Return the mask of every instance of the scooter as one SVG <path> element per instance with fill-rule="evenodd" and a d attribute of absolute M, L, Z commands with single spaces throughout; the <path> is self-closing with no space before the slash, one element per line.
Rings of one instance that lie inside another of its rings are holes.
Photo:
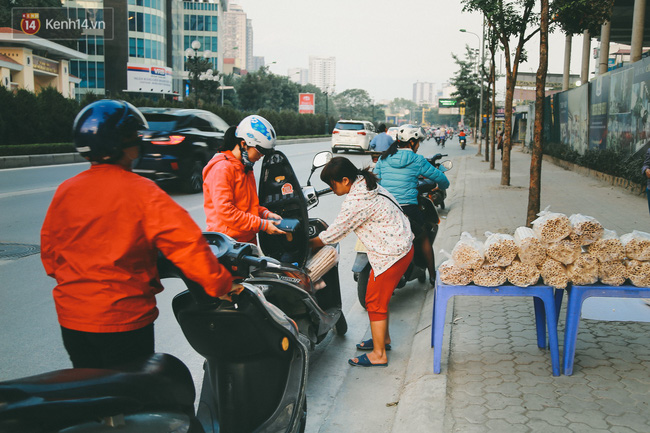
<path fill-rule="evenodd" d="M 162 278 L 174 277 L 183 279 L 188 289 L 174 298 L 172 304 L 175 316 L 185 336 L 194 349 L 205 358 L 203 380 L 199 403 L 195 412 L 195 388 L 190 372 L 183 362 L 169 354 L 157 353 L 145 359 L 114 369 L 66 369 L 0 383 L 0 432 L 25 433 L 103 433 L 118 431 L 122 433 L 176 433 L 303 432 L 306 424 L 306 387 L 308 351 L 300 341 L 297 325 L 283 312 L 265 299 L 263 288 L 245 281 L 243 291 L 230 302 L 209 297 L 199 285 L 185 278 L 181 271 L 161 256 L 158 269 Z M 260 256 L 253 245 L 239 243 L 220 233 L 205 233 L 206 238 L 216 256 L 235 275 L 246 277 L 252 268 L 261 269 L 273 265 L 271 260 Z"/>
<path fill-rule="evenodd" d="M 459 136 L 459 143 L 462 150 L 464 150 L 466 146 L 466 136 Z"/>
<path fill-rule="evenodd" d="M 293 169 L 286 156 L 279 150 L 272 155 L 263 159 L 259 188 L 260 204 L 283 218 L 278 227 L 288 232 L 286 235 L 271 235 L 261 232 L 259 238 L 260 246 L 266 255 L 273 258 L 281 266 L 263 269 L 253 273 L 250 282 L 263 287 L 265 296 L 269 301 L 277 306 L 297 323 L 305 345 L 311 349 L 325 338 L 330 330 L 334 330 L 338 335 L 345 335 L 348 327 L 342 308 L 340 285 L 338 270 L 338 244 L 334 246 L 332 254 L 310 257 L 309 239 L 317 236 L 329 226 L 319 218 L 309 218 L 308 211 L 319 204 L 318 196 L 332 192 L 329 188 L 318 191 L 310 184 L 311 177 L 316 169 L 325 165 L 333 155 L 327 151 L 318 153 L 314 158 L 310 174 L 305 187 L 300 186 Z M 318 280 L 314 280 L 307 270 L 320 268 Z M 319 260 L 323 263 L 313 263 Z"/>
<path fill-rule="evenodd" d="M 427 235 L 432 245 L 435 240 L 438 231 L 440 220 L 431 195 L 438 190 L 436 182 L 429 179 L 419 179 L 417 188 L 418 192 L 418 205 L 424 216 Z M 358 240 L 354 248 L 357 253 L 352 269 L 354 279 L 357 283 L 357 289 L 358 299 L 361 305 L 365 308 L 365 302 L 367 286 L 371 268 L 367 255 L 367 251 L 361 242 Z M 426 262 L 424 256 L 419 248 L 415 248 L 415 253 L 412 261 L 404 274 L 400 279 L 397 288 L 403 288 L 407 282 L 417 279 L 421 283 L 426 282 Z M 438 164 L 437 168 L 442 167 L 441 170 L 447 171 L 453 167 L 453 163 L 449 160 Z M 431 158 L 438 159 L 445 155 L 438 154 Z"/>

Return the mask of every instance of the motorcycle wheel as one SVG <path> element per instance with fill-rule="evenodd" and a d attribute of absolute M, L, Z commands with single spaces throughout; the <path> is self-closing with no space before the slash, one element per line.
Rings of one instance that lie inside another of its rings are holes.
<path fill-rule="evenodd" d="M 357 289 L 359 302 L 365 310 L 365 300 L 366 296 L 367 284 L 369 279 L 370 267 L 366 266 L 363 270 L 359 272 L 357 284 Z"/>
<path fill-rule="evenodd" d="M 338 320 L 335 325 L 335 331 L 337 335 L 341 336 L 345 335 L 348 329 L 348 325 L 344 315 L 342 311 L 341 314 Z"/>

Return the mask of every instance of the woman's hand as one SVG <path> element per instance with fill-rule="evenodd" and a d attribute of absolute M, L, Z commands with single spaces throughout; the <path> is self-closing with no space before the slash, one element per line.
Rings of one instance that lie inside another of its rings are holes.
<path fill-rule="evenodd" d="M 321 248 L 325 245 L 320 238 L 321 237 L 316 237 L 309 240 L 309 245 L 312 251 L 315 251 Z"/>
<path fill-rule="evenodd" d="M 283 219 L 282 218 L 281 216 L 275 213 L 269 212 L 267 216 L 268 219 L 279 220 Z"/>
<path fill-rule="evenodd" d="M 268 234 L 275 235 L 282 234 L 286 234 L 286 232 L 276 227 L 276 225 L 280 223 L 280 219 L 276 220 L 270 219 L 265 221 L 269 222 L 268 223 L 264 232 Z"/>

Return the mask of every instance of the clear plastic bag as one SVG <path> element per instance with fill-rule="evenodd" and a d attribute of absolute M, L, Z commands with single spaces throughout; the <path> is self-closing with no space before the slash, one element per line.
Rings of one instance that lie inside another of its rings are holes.
<path fill-rule="evenodd" d="M 534 232 L 541 241 L 547 244 L 557 242 L 569 236 L 571 232 L 571 225 L 568 217 L 564 214 L 551 212 L 548 210 L 550 206 L 538 214 L 538 218 L 532 222 Z"/>
<path fill-rule="evenodd" d="M 581 254 L 581 247 L 571 239 L 567 238 L 548 245 L 547 251 L 547 255 L 565 265 L 568 265 L 574 262 Z"/>
<path fill-rule="evenodd" d="M 540 274 L 545 284 L 558 289 L 564 289 L 567 287 L 569 280 L 566 271 L 566 267 L 561 263 L 551 258 L 547 258 L 540 268 Z"/>
<path fill-rule="evenodd" d="M 592 244 L 587 246 L 587 251 L 594 256 L 601 262 L 614 261 L 619 261 L 625 259 L 625 252 L 623 244 L 615 231 L 605 229 L 601 238 Z"/>
<path fill-rule="evenodd" d="M 627 258 L 642 261 L 650 261 L 650 234 L 635 230 L 633 232 L 621 236 L 621 241 L 624 247 Z"/>
<path fill-rule="evenodd" d="M 540 266 L 547 258 L 547 250 L 545 245 L 540 240 L 532 229 L 527 227 L 520 227 L 516 229 L 514 237 L 518 250 L 518 256 L 522 263 L 536 266 Z"/>
<path fill-rule="evenodd" d="M 474 271 L 469 268 L 464 268 L 456 266 L 456 265 L 450 254 L 441 249 L 440 253 L 444 255 L 448 258 L 439 266 L 437 271 L 441 282 L 448 285 L 468 285 L 472 283 Z"/>
<path fill-rule="evenodd" d="M 599 263 L 599 278 L 602 283 L 611 286 L 619 286 L 624 284 L 627 278 L 627 269 L 622 261 L 610 261 L 606 262 Z"/>
<path fill-rule="evenodd" d="M 540 273 L 537 267 L 531 264 L 524 263 L 516 258 L 510 266 L 506 267 L 505 271 L 507 279 L 513 285 L 521 287 L 527 287 L 535 284 L 539 281 Z"/>
<path fill-rule="evenodd" d="M 581 246 L 590 245 L 602 237 L 604 230 L 603 226 L 594 218 L 580 214 L 572 214 L 569 218 L 571 225 L 572 231 L 570 235 L 571 239 Z"/>
<path fill-rule="evenodd" d="M 574 263 L 570 264 L 566 267 L 568 277 L 573 284 L 578 285 L 587 285 L 596 283 L 598 281 L 599 269 L 599 261 L 594 255 L 587 253 L 583 253 L 576 259 Z"/>
<path fill-rule="evenodd" d="M 473 279 L 475 285 L 483 286 L 488 287 L 495 287 L 503 285 L 507 280 L 506 274 L 504 268 L 502 267 L 491 265 L 484 265 L 474 270 L 474 274 Z"/>
<path fill-rule="evenodd" d="M 650 262 L 646 261 L 630 260 L 626 262 L 627 271 L 627 275 L 630 280 L 634 286 L 641 287 L 650 287 Z"/>
<path fill-rule="evenodd" d="M 484 248 L 483 243 L 476 239 L 469 232 L 463 232 L 459 240 L 454 247 L 452 251 L 452 258 L 454 261 L 456 266 L 463 268 L 477 269 L 484 263 Z"/>
<path fill-rule="evenodd" d="M 484 256 L 487 263 L 490 264 L 503 267 L 510 265 L 517 255 L 518 249 L 513 236 L 506 234 L 486 232 L 485 234 L 487 238 L 484 244 Z"/>

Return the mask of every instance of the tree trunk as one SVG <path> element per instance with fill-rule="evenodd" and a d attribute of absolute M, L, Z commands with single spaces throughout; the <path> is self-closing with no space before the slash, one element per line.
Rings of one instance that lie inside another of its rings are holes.
<path fill-rule="evenodd" d="M 541 0 L 540 31 L 540 58 L 539 65 L 536 76 L 536 97 L 535 104 L 534 137 L 531 160 L 529 192 L 526 225 L 530 226 L 533 220 L 535 220 L 540 210 L 541 184 L 542 157 L 543 129 L 543 122 L 545 91 L 545 87 L 548 65 L 548 38 L 549 16 L 549 0 Z"/>
<path fill-rule="evenodd" d="M 489 135 L 491 136 L 490 157 L 490 169 L 493 170 L 495 169 L 495 156 L 496 124 L 495 120 L 496 114 L 496 73 L 495 58 L 495 54 L 496 53 L 492 52 L 491 63 L 491 75 L 492 97 L 491 116 L 490 114 L 491 122 L 491 132 Z"/>
<path fill-rule="evenodd" d="M 517 70 L 516 65 L 511 70 L 506 73 L 506 91 L 504 113 L 504 129 L 503 152 L 501 185 L 510 186 L 510 159 L 511 145 L 512 123 L 512 112 L 514 91 L 514 87 L 516 79 Z"/>

